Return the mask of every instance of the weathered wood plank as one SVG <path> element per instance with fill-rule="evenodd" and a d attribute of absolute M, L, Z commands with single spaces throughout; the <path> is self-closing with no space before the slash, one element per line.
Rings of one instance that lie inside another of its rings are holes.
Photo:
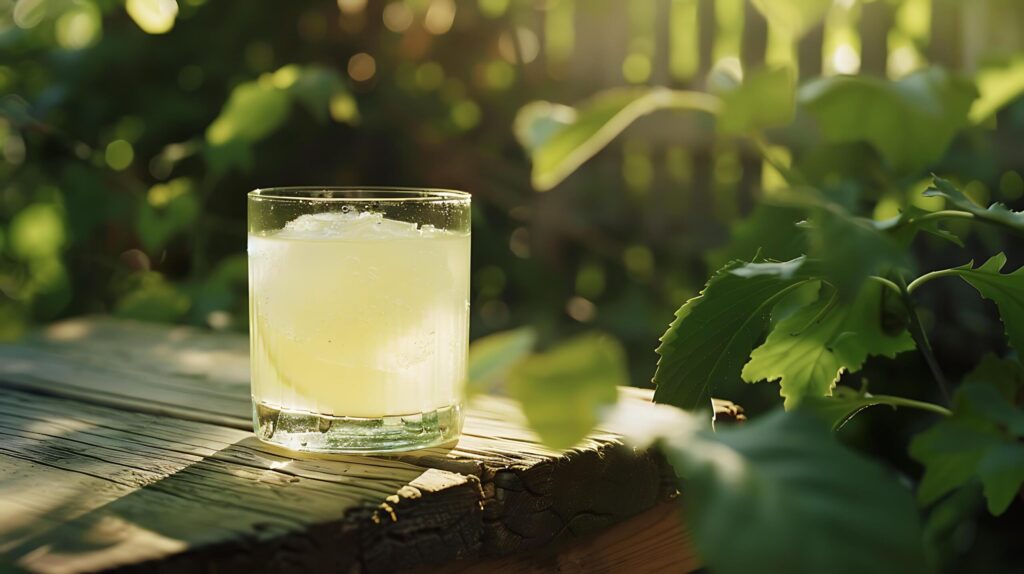
<path fill-rule="evenodd" d="M 529 574 L 547 572 L 557 572 L 565 574 L 588 574 L 626 572 L 630 574 L 654 574 L 668 572 L 684 574 L 700 568 L 690 537 L 682 522 L 678 503 L 671 501 L 661 504 L 641 514 L 595 534 L 538 551 L 496 559 L 470 560 L 444 567 L 442 571 L 453 574 Z M 440 572 L 440 569 L 430 568 L 423 572 Z"/>
<path fill-rule="evenodd" d="M 0 551 L 25 568 L 47 572 L 136 567 L 158 558 L 163 568 L 189 569 L 212 563 L 230 571 L 262 564 L 364 569 L 378 572 L 439 562 L 462 556 L 502 556 L 588 535 L 623 521 L 675 495 L 675 479 L 662 457 L 624 446 L 613 429 L 596 431 L 575 448 L 562 452 L 544 447 L 526 427 L 516 403 L 497 397 L 481 397 L 469 405 L 464 437 L 457 444 L 393 457 L 304 456 L 298 461 L 289 452 L 257 442 L 251 435 L 246 337 L 97 318 L 58 323 L 19 345 L 0 345 L 0 456 L 11 462 L 0 476 L 0 493 L 18 501 L 0 504 L 0 519 L 21 515 L 22 521 L 0 521 Z M 119 541 L 86 551 L 62 549 L 108 531 L 118 531 Z M 37 499 L 17 497 L 34 478 L 53 487 Z M 742 412 L 729 402 L 715 404 L 719 420 L 741 418 Z M 623 401 L 650 402 L 650 390 L 622 389 Z"/>
<path fill-rule="evenodd" d="M 296 460 L 265 446 L 243 431 L 0 389 L 0 528 L 0 550 L 7 565 L 37 572 L 77 572 L 135 567 L 157 559 L 185 570 L 195 565 L 232 571 L 266 566 L 356 568 L 378 571 L 440 562 L 478 554 L 482 530 L 481 488 L 475 477 L 416 466 L 396 460 L 339 457 L 335 460 Z"/>

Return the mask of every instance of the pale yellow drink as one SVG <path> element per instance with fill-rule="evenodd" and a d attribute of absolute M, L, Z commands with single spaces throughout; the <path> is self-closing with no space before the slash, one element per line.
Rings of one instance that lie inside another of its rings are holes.
<path fill-rule="evenodd" d="M 301 215 L 286 224 L 283 229 L 248 235 L 253 401 L 265 410 L 322 415 L 328 426 L 332 417 L 381 418 L 410 417 L 458 406 L 465 378 L 468 325 L 470 235 L 385 218 L 378 213 L 349 210 Z"/>

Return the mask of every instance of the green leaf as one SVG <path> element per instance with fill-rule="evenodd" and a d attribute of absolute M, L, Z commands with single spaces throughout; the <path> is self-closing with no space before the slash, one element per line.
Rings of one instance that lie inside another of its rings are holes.
<path fill-rule="evenodd" d="M 804 397 L 821 397 L 830 395 L 842 372 L 857 372 L 870 354 L 893 357 L 900 352 L 914 348 L 914 342 L 905 330 L 894 336 L 887 333 L 882 324 L 882 286 L 873 282 L 864 286 L 854 300 L 848 303 L 840 302 L 834 291 L 824 293 L 817 301 L 778 323 L 762 345 L 754 350 L 742 371 L 742 378 L 748 382 L 780 380 L 780 395 L 784 397 L 786 409 L 794 408 Z"/>
<path fill-rule="evenodd" d="M 810 29 L 822 21 L 832 5 L 831 0 L 753 0 L 754 7 L 763 14 L 773 30 L 781 30 L 794 40 L 800 38 Z"/>
<path fill-rule="evenodd" d="M 145 32 L 151 34 L 163 34 L 168 32 L 173 28 L 178 12 L 178 5 L 176 0 L 126 0 L 125 7 L 128 14 L 135 23 Z"/>
<path fill-rule="evenodd" d="M 468 362 L 468 379 L 467 392 L 470 396 L 492 390 L 497 383 L 504 378 L 512 367 L 531 352 L 536 340 L 536 332 L 530 328 L 521 328 L 493 334 L 474 340 L 469 349 Z"/>
<path fill-rule="evenodd" d="M 983 123 L 1003 107 L 1021 96 L 1024 92 L 1024 56 L 1016 56 L 1010 60 L 993 66 L 986 66 L 977 72 L 975 80 L 980 96 L 973 104 L 969 113 L 969 117 L 972 123 L 977 124 Z"/>
<path fill-rule="evenodd" d="M 748 217 L 733 224 L 731 231 L 731 240 L 726 246 L 709 252 L 705 258 L 711 268 L 717 269 L 734 260 L 751 260 L 758 256 L 778 260 L 788 260 L 806 253 L 806 234 L 795 225 L 807 215 L 802 209 L 762 201 L 757 203 Z"/>
<path fill-rule="evenodd" d="M 956 208 L 973 214 L 977 219 L 1004 226 L 1020 233 L 1024 233 L 1024 212 L 1017 212 L 1011 210 L 1001 203 L 994 203 L 986 209 L 977 205 L 965 194 L 949 181 L 938 177 L 933 177 L 933 187 L 925 191 L 924 195 L 930 197 L 943 197 Z"/>
<path fill-rule="evenodd" d="M 266 79 L 260 81 L 246 82 L 234 88 L 219 115 L 206 130 L 206 141 L 212 145 L 225 145 L 234 141 L 257 142 L 274 132 L 284 121 L 288 114 L 290 101 L 287 93 Z"/>
<path fill-rule="evenodd" d="M 896 171 L 905 173 L 919 171 L 934 163 L 942 157 L 957 132 L 967 124 L 967 113 L 977 94 L 973 84 L 953 77 L 942 69 L 934 68 L 912 74 L 895 82 L 866 76 L 833 76 L 812 81 L 799 90 L 798 101 L 817 119 L 826 142 L 849 142 L 864 141 L 870 143 Z"/>
<path fill-rule="evenodd" d="M 841 429 L 846 423 L 863 410 L 869 407 L 885 403 L 885 401 L 878 399 L 865 391 L 860 391 L 844 386 L 837 386 L 830 397 L 805 397 L 800 404 L 800 408 L 823 421 L 834 431 Z"/>
<path fill-rule="evenodd" d="M 768 327 L 772 309 L 785 295 L 810 280 L 798 273 L 805 259 L 798 258 L 787 262 L 748 264 L 736 261 L 719 270 L 709 281 L 700 295 L 688 301 L 677 311 L 675 319 L 662 337 L 657 352 L 660 356 L 654 378 L 656 389 L 653 400 L 690 410 L 709 408 L 711 391 L 738 381 L 743 364 Z"/>
<path fill-rule="evenodd" d="M 755 71 L 745 77 L 742 83 L 733 89 L 721 94 L 723 107 L 716 126 L 725 133 L 741 133 L 786 125 L 793 119 L 795 112 L 795 82 L 793 70 L 787 66 Z"/>
<path fill-rule="evenodd" d="M 898 216 L 879 221 L 873 221 L 873 225 L 877 230 L 891 233 L 895 239 L 903 245 L 909 245 L 918 232 L 924 232 L 948 241 L 962 248 L 964 244 L 960 237 L 940 227 L 937 219 L 922 219 L 928 214 L 933 213 L 909 204 Z"/>
<path fill-rule="evenodd" d="M 809 253 L 822 277 L 838 289 L 842 301 L 850 301 L 859 291 L 861 286 L 871 275 L 883 275 L 894 269 L 901 269 L 909 266 L 906 250 L 890 236 L 877 230 L 870 221 L 852 217 L 837 206 L 830 205 L 814 209 L 806 227 L 808 231 Z"/>
<path fill-rule="evenodd" d="M 958 389 L 954 398 L 953 415 L 915 437 L 910 446 L 910 455 L 926 467 L 917 496 L 923 504 L 929 504 L 976 478 L 981 481 L 990 513 L 997 515 L 1003 513 L 1020 491 L 1024 480 L 1024 415 L 1019 406 L 1010 402 L 997 385 L 989 382 L 967 382 Z M 990 377 L 991 364 L 967 377 L 975 381 Z M 1019 385 L 1014 395 L 1020 392 Z"/>
<path fill-rule="evenodd" d="M 597 425 L 602 411 L 617 401 L 618 386 L 629 383 L 624 352 L 618 342 L 607 336 L 592 333 L 578 336 L 544 353 L 531 356 L 518 361 L 509 371 L 507 385 L 510 396 L 519 401 L 530 426 L 545 444 L 554 448 L 568 448 L 578 443 Z"/>
<path fill-rule="evenodd" d="M 719 111 L 720 101 L 714 96 L 699 92 L 675 91 L 660 87 L 640 89 L 613 89 L 600 93 L 570 113 L 564 107 L 551 104 L 531 104 L 524 108 L 516 121 L 516 131 L 521 143 L 525 145 L 533 163 L 532 182 L 537 190 L 544 191 L 553 188 L 601 150 L 627 127 L 639 118 L 659 110 L 695 110 L 714 114 Z"/>
<path fill-rule="evenodd" d="M 963 383 L 970 383 L 987 384 L 996 387 L 1009 403 L 1013 403 L 1016 399 L 1016 394 L 1018 389 L 1024 388 L 1024 367 L 1017 360 L 1000 358 L 990 352 L 984 356 L 976 367 L 964 378 Z"/>
<path fill-rule="evenodd" d="M 838 444 L 831 433 L 823 432 L 819 422 L 801 412 L 775 412 L 736 428 L 693 431 L 685 427 L 662 442 L 667 458 L 684 480 L 680 488 L 697 549 L 711 571 L 723 574 L 765 572 L 853 574 L 866 572 L 904 574 L 930 571 L 923 549 L 918 515 L 910 493 L 886 470 Z"/>
<path fill-rule="evenodd" d="M 1006 262 L 1006 256 L 1001 253 L 994 256 L 982 265 L 974 269 L 966 268 L 959 268 L 954 271 L 977 290 L 985 298 L 995 302 L 1011 346 L 1020 353 L 1024 353 L 1024 266 L 1011 273 L 1004 274 L 1000 272 Z"/>
<path fill-rule="evenodd" d="M 292 65 L 291 68 L 297 68 L 297 77 L 287 88 L 290 94 L 301 104 L 320 122 L 325 122 L 330 114 L 338 122 L 340 117 L 345 121 L 350 123 L 358 119 L 358 111 L 344 80 L 335 70 L 320 66 L 310 66 L 302 68 Z M 345 118 L 336 113 L 331 114 L 332 106 L 336 108 L 338 100 L 347 96 L 350 100 L 354 108 Z M 275 72 L 275 77 L 283 71 L 290 68 L 286 67 Z"/>

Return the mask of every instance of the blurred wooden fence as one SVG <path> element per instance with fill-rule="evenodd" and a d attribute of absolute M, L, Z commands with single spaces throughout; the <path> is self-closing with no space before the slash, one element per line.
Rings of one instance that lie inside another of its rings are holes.
<path fill-rule="evenodd" d="M 1024 27 L 1024 3 L 1017 0 L 904 0 L 900 2 L 836 0 L 824 19 L 795 39 L 771 25 L 749 0 L 548 0 L 528 14 L 512 18 L 526 40 L 537 45 L 537 56 L 522 64 L 529 83 L 551 85 L 571 103 L 605 88 L 629 84 L 705 89 L 709 73 L 718 65 L 750 70 L 765 65 L 789 63 L 798 68 L 800 79 L 839 73 L 857 73 L 896 78 L 933 63 L 970 74 L 985 58 L 1020 51 L 1024 44 L 1020 32 Z M 665 189 L 687 193 L 689 222 L 727 221 L 748 210 L 762 188 L 762 164 L 758 154 L 727 141 L 716 141 L 709 130 L 689 134 L 670 122 L 645 122 L 633 129 L 604 156 L 604 161 L 621 161 L 625 185 L 662 194 Z"/>

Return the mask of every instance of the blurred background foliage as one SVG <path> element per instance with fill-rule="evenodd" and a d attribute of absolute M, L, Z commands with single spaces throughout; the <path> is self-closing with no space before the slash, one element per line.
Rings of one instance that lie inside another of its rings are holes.
<path fill-rule="evenodd" d="M 816 128 L 800 117 L 763 144 L 784 163 L 797 156 L 803 171 L 860 199 L 869 215 L 889 216 L 910 202 L 927 207 L 930 200 L 918 197 L 930 170 L 953 175 L 981 200 L 1017 201 L 1024 191 L 1022 145 L 1024 106 L 1007 104 L 1024 86 L 1020 6 L 1009 0 L 804 1 L 690 0 L 554 0 L 541 3 L 512 0 L 349 0 L 281 3 L 259 8 L 197 0 L 0 0 L 0 294 L 0 336 L 12 339 L 33 323 L 81 313 L 110 312 L 127 317 L 246 330 L 245 192 L 253 188 L 292 184 L 430 185 L 470 190 L 475 198 L 473 336 L 531 323 L 547 341 L 594 327 L 614 334 L 626 344 L 634 382 L 649 381 L 656 338 L 680 303 L 697 292 L 710 272 L 730 258 L 789 241 L 785 232 L 764 234 L 765 226 L 787 219 L 774 207 L 753 208 L 784 181 L 747 139 L 735 137 L 744 122 L 779 108 L 766 67 L 802 81 L 839 74 L 898 79 L 938 62 L 958 76 L 935 72 L 936 81 L 861 87 L 859 110 L 832 109 L 827 92 L 806 108 L 839 118 L 829 129 L 840 151 L 805 136 Z M 729 113 L 716 132 L 711 117 L 664 115 L 642 120 L 552 193 L 532 190 L 529 161 L 513 137 L 513 122 L 520 108 L 536 99 L 573 104 L 607 87 L 629 84 L 730 92 L 746 71 L 753 87 L 724 97 L 752 118 Z M 942 108 L 954 81 L 967 91 L 988 81 L 986 106 L 970 108 L 972 130 Z M 863 126 L 883 127 L 882 156 L 858 141 Z M 982 336 L 989 325 L 979 304 L 966 310 Z"/>
<path fill-rule="evenodd" d="M 772 202 L 789 166 L 855 213 L 882 220 L 908 208 L 941 209 L 941 200 L 921 196 L 932 171 L 955 181 L 980 203 L 1002 201 L 1020 209 L 1024 189 L 1024 5 L 1015 0 L 331 0 L 259 3 L 194 0 L 0 0 L 0 340 L 16 339 L 32 324 L 91 312 L 243 332 L 247 327 L 245 192 L 278 185 L 416 185 L 469 190 L 474 198 L 472 333 L 474 337 L 530 324 L 542 343 L 597 329 L 622 341 L 632 383 L 649 386 L 658 338 L 680 304 L 700 290 L 710 272 L 734 257 L 793 257 L 807 248 L 792 239 L 797 213 Z M 952 283 L 922 293 L 924 320 L 939 354 L 954 377 L 970 370 L 984 351 L 1006 349 L 992 307 Z M 975 536 L 993 519 L 961 520 L 982 504 L 976 492 L 946 502 L 928 528 L 959 560 L 972 547 L 975 571 L 1000 562 L 996 539 Z M 598 92 L 617 86 L 662 86 L 717 94 L 729 112 L 717 122 L 707 114 L 650 114 L 659 97 L 635 103 L 650 91 Z M 895 418 L 881 410 L 845 429 L 843 437 L 907 469 L 905 432 L 894 439 Z M 642 117 L 585 164 L 571 153 L 580 143 L 548 140 L 561 124 L 598 128 L 626 107 Z M 869 363 L 862 378 L 890 380 L 894 392 L 928 378 L 920 357 L 907 354 L 880 367 Z M 963 228 L 968 247 L 981 258 L 1006 249 L 1015 268 L 1023 256 L 1003 233 Z M 927 268 L 965 263 L 941 244 L 927 241 L 915 246 L 915 256 Z M 772 385 L 756 385 L 734 397 L 754 412 L 775 402 Z"/>

